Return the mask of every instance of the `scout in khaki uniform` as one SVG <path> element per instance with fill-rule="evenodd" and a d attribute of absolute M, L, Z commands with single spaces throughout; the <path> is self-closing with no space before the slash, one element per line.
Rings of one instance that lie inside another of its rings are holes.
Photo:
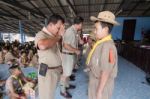
<path fill-rule="evenodd" d="M 19 63 L 21 67 L 27 67 L 29 63 L 29 58 L 28 60 L 27 54 L 24 50 L 23 52 L 22 50 L 21 55 L 19 59 Z"/>
<path fill-rule="evenodd" d="M 4 58 L 3 53 L 0 47 L 0 64 L 3 64 L 4 62 Z"/>
<path fill-rule="evenodd" d="M 61 65 L 62 63 L 59 50 L 57 44 L 58 41 L 60 40 L 61 36 L 64 32 L 65 31 L 64 26 L 64 20 L 61 16 L 57 15 L 51 15 L 48 21 L 48 25 L 45 27 L 40 31 L 36 34 L 35 41 L 35 45 L 38 49 L 39 63 L 40 65 L 39 70 L 40 71 L 40 68 L 45 67 L 47 67 L 47 71 L 48 72 L 44 71 L 45 75 L 40 74 L 40 72 L 39 72 L 38 79 L 39 97 L 39 99 L 54 99 L 55 94 L 55 90 L 58 82 L 60 78 L 62 70 L 62 66 Z M 44 70 L 46 69 L 44 68 L 43 68 Z"/>
<path fill-rule="evenodd" d="M 9 50 L 9 48 L 7 46 L 3 48 L 4 58 L 4 62 L 5 64 L 9 64 L 10 62 L 11 61 L 15 59 L 16 59 Z"/>
<path fill-rule="evenodd" d="M 63 43 L 62 54 L 62 58 L 63 74 L 63 79 L 61 79 L 61 95 L 65 97 L 69 98 L 73 97 L 67 92 L 66 88 L 69 88 L 74 89 L 75 87 L 74 85 L 70 85 L 69 82 L 69 77 L 71 76 L 73 68 L 74 68 L 75 59 L 75 55 L 79 55 L 80 54 L 80 50 L 77 47 L 77 43 L 78 43 L 77 39 L 78 39 L 76 35 L 77 35 L 78 31 L 80 31 L 82 28 L 83 20 L 84 19 L 80 17 L 76 17 L 74 20 L 74 24 L 66 30 L 66 31 L 63 37 Z"/>
<path fill-rule="evenodd" d="M 29 66 L 32 66 L 37 67 L 39 65 L 38 61 L 38 57 L 37 53 L 35 54 L 34 55 L 31 60 Z"/>
<path fill-rule="evenodd" d="M 86 58 L 88 55 L 88 54 L 92 48 L 96 40 L 94 32 L 91 32 L 88 37 L 87 40 L 87 46 L 85 56 Z"/>
<path fill-rule="evenodd" d="M 100 12 L 97 18 L 93 16 L 92 15 L 91 20 L 95 22 L 95 32 L 96 38 L 97 40 L 89 54 L 87 59 L 86 64 L 90 67 L 89 78 L 89 84 L 88 91 L 89 99 L 111 99 L 112 94 L 114 86 L 114 81 L 116 77 L 117 73 L 117 64 L 118 60 L 117 55 L 117 51 L 113 40 L 112 39 L 110 32 L 111 32 L 113 26 L 115 25 L 119 25 L 119 23 L 115 21 L 115 17 L 113 13 L 109 11 L 102 11 L 104 12 Z"/>
<path fill-rule="evenodd" d="M 20 77 L 21 73 L 22 73 L 18 65 L 12 65 L 9 69 L 9 70 L 11 74 L 11 76 L 7 79 L 6 84 L 6 90 L 7 94 L 9 97 L 9 99 L 27 99 L 27 98 L 23 90 L 23 83 Z"/>
<path fill-rule="evenodd" d="M 27 95 L 28 97 L 29 95 L 31 96 L 29 93 L 30 92 L 34 91 L 32 88 L 35 86 L 32 82 L 26 81 L 24 76 L 18 64 L 12 64 L 12 65 L 9 69 L 11 75 L 10 76 L 7 80 L 6 83 L 6 93 L 9 97 L 9 99 L 27 99 Z"/>
<path fill-rule="evenodd" d="M 96 40 L 94 32 L 91 32 L 88 37 L 87 40 L 87 45 L 85 53 L 85 57 L 88 57 L 88 55 L 92 48 L 95 43 Z M 85 70 L 84 68 L 84 72 L 88 72 L 89 70 L 88 66 L 86 64 Z"/>

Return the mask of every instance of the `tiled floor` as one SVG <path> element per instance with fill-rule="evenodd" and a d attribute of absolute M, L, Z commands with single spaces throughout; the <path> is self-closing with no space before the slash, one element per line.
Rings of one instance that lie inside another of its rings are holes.
<path fill-rule="evenodd" d="M 146 84 L 142 84 L 141 82 L 145 82 L 145 73 L 141 70 L 131 63 L 127 61 L 121 57 L 119 57 L 119 69 L 118 76 L 116 80 L 115 87 L 112 99 L 150 99 L 150 86 Z M 71 91 L 73 98 L 71 99 L 88 99 L 87 94 L 87 89 L 88 85 L 87 75 L 84 73 L 82 67 L 76 74 L 77 79 L 76 80 L 74 83 L 77 87 L 76 89 Z M 56 95 L 56 99 L 64 99 L 59 94 L 59 89 L 58 87 Z"/>
<path fill-rule="evenodd" d="M 147 82 L 145 80 L 145 74 L 142 70 L 138 68 L 134 65 L 131 63 L 120 57 L 119 58 L 119 69 L 118 76 L 116 80 L 115 88 L 114 92 L 113 97 L 112 99 L 150 99 L 150 86 L 146 84 L 141 83 L 143 82 Z"/>
<path fill-rule="evenodd" d="M 140 83 L 145 81 L 145 73 L 141 70 L 131 63 L 127 61 L 121 57 L 119 57 L 119 69 L 118 76 L 116 80 L 115 87 L 112 99 L 150 99 L 150 86 L 146 84 L 141 84 L 143 83 Z M 78 72 L 76 74 L 76 81 L 71 83 L 75 84 L 77 88 L 74 90 L 70 90 L 70 91 L 73 96 L 73 98 L 71 99 L 88 99 L 87 94 L 88 81 L 86 73 L 83 72 L 83 65 Z M 55 99 L 65 99 L 58 93 L 60 92 L 59 87 L 58 87 L 56 91 L 56 95 Z M 5 99 L 7 99 L 6 97 Z"/>

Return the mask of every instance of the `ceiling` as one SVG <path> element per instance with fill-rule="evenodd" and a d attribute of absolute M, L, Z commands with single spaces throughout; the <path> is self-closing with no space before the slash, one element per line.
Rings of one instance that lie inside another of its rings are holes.
<path fill-rule="evenodd" d="M 150 0 L 0 0 L 0 32 L 5 32 L 18 33 L 19 31 L 19 21 L 22 25 L 22 29 L 26 34 L 30 34 L 32 35 L 36 33 L 45 25 L 47 20 L 46 19 L 51 15 L 55 13 L 59 14 L 65 18 L 67 24 L 70 24 L 75 16 L 80 16 L 84 18 L 84 29 L 88 30 L 92 23 L 89 19 L 90 15 L 96 16 L 100 11 L 109 10 L 113 12 L 116 16 L 125 17 L 140 17 L 144 16 L 149 17 L 150 15 Z"/>

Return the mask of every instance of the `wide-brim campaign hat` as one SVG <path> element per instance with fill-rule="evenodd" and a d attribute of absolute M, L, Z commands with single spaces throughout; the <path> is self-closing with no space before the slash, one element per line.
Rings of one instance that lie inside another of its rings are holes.
<path fill-rule="evenodd" d="M 115 25 L 121 25 L 115 20 L 115 16 L 112 12 L 108 11 L 103 11 L 99 13 L 98 16 L 99 17 L 92 16 L 90 17 L 91 21 L 99 21 L 109 23 Z"/>
<path fill-rule="evenodd" d="M 93 39 L 91 40 L 96 40 L 96 37 L 94 33 L 92 31 L 89 35 L 89 38 Z"/>

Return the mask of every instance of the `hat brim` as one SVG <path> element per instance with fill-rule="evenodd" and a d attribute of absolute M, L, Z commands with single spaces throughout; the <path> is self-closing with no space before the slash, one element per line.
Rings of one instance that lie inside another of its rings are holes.
<path fill-rule="evenodd" d="M 18 65 L 14 65 L 10 67 L 9 66 L 9 70 L 11 70 L 19 68 L 19 66 Z"/>
<path fill-rule="evenodd" d="M 96 40 L 96 37 L 94 36 L 89 36 L 90 39 L 95 40 Z"/>
<path fill-rule="evenodd" d="M 111 20 L 101 19 L 94 16 L 91 16 L 90 19 L 92 21 L 98 21 L 105 22 L 115 25 L 120 25 L 117 21 Z"/>

